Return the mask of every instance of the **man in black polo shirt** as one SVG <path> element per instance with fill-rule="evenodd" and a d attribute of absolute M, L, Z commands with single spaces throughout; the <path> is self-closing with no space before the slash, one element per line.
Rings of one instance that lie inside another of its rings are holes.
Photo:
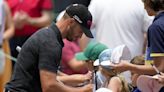
<path fill-rule="evenodd" d="M 92 88 L 90 84 L 80 88 L 75 88 L 69 87 L 60 83 L 56 80 L 56 76 L 57 72 L 60 62 L 61 58 L 62 48 L 64 45 L 62 39 L 65 38 L 70 41 L 76 40 L 77 39 L 81 37 L 84 32 L 87 37 L 93 38 L 93 36 L 89 29 L 90 29 L 91 24 L 92 20 L 92 17 L 86 6 L 81 5 L 79 4 L 73 4 L 66 8 L 66 11 L 62 19 L 56 23 L 57 24 L 53 23 L 47 28 L 45 28 L 41 29 L 30 37 L 25 43 L 22 47 L 20 54 L 18 55 L 18 59 L 14 69 L 14 71 L 10 82 L 8 82 L 5 88 L 5 92 L 90 92 Z"/>

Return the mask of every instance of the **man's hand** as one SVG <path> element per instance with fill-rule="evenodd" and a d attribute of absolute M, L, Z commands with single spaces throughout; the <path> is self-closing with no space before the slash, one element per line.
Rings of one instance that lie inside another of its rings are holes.
<path fill-rule="evenodd" d="M 85 85 L 83 88 L 82 86 L 83 91 L 81 92 L 93 92 L 93 84 L 89 84 Z"/>
<path fill-rule="evenodd" d="M 88 73 L 84 75 L 84 80 L 86 81 L 90 81 L 92 78 L 92 72 L 90 71 L 88 71 Z"/>
<path fill-rule="evenodd" d="M 14 22 L 16 28 L 19 29 L 23 28 L 25 24 L 29 24 L 30 17 L 29 16 L 26 12 L 22 11 L 18 12 L 16 12 L 13 18 Z"/>

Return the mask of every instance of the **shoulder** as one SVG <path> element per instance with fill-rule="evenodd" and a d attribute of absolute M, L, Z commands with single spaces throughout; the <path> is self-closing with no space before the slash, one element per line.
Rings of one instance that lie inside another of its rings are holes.
<path fill-rule="evenodd" d="M 161 33 L 160 34 L 162 33 L 163 36 L 164 32 L 164 21 L 158 20 L 156 20 L 149 28 L 148 30 L 150 31 L 148 32 L 154 35 Z M 163 22 L 163 23 L 162 24 L 162 22 Z"/>
<path fill-rule="evenodd" d="M 115 76 L 111 78 L 110 81 L 111 82 L 117 83 L 121 84 L 122 83 L 121 79 L 117 76 Z"/>
<path fill-rule="evenodd" d="M 156 20 L 155 20 L 153 24 L 156 26 L 162 27 L 164 31 L 164 23 L 163 19 L 164 21 L 164 16 L 163 16 L 161 17 Z"/>
<path fill-rule="evenodd" d="M 27 41 L 28 43 L 33 45 L 34 47 L 38 47 L 39 49 L 40 46 L 51 47 L 53 44 L 53 47 L 58 45 L 55 44 L 58 44 L 57 38 L 55 33 L 51 30 L 50 30 L 47 28 L 42 28 L 40 29 L 30 37 Z"/>
<path fill-rule="evenodd" d="M 34 32 L 33 38 L 36 38 L 40 40 L 40 42 L 45 42 L 46 41 L 53 40 L 55 42 L 57 39 L 57 34 L 56 36 L 55 31 L 54 33 L 52 29 L 51 31 L 48 27 L 43 28 L 39 29 L 35 34 Z"/>

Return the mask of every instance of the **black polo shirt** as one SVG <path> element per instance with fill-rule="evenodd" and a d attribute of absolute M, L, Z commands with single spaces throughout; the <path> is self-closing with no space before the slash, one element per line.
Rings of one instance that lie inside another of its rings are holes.
<path fill-rule="evenodd" d="M 22 47 L 20 54 L 18 55 L 18 59 L 14 69 L 14 71 L 10 82 L 7 83 L 6 88 L 7 89 L 11 91 L 18 92 L 42 92 L 41 87 L 40 79 L 39 70 L 43 69 L 48 71 L 56 73 L 58 69 L 60 63 L 62 52 L 62 48 L 64 45 L 63 41 L 62 40 L 61 34 L 55 23 L 53 23 L 49 26 L 51 27 L 41 29 L 31 36 L 25 43 Z"/>

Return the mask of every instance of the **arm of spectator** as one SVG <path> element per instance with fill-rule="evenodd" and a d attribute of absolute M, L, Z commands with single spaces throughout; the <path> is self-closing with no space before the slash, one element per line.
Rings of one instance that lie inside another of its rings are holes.
<path fill-rule="evenodd" d="M 59 70 L 58 69 L 57 75 L 60 76 L 66 76 L 68 75 L 64 73 Z"/>
<path fill-rule="evenodd" d="M 86 69 L 87 67 L 85 62 L 83 61 L 78 61 L 75 57 L 71 59 L 68 63 L 68 64 L 70 67 L 72 69 L 77 72 L 83 70 L 81 69 Z"/>
<path fill-rule="evenodd" d="M 122 60 L 119 64 L 113 64 L 110 66 L 114 67 L 112 68 L 119 72 L 123 72 L 129 70 L 135 72 L 133 73 L 141 74 L 145 74 L 152 75 L 156 74 L 156 73 L 152 66 L 150 65 L 138 65 L 132 64 L 126 61 Z"/>
<path fill-rule="evenodd" d="M 28 16 L 26 20 L 28 24 L 29 24 L 36 27 L 43 27 L 48 26 L 51 22 L 52 18 L 52 14 L 50 10 L 43 10 L 41 13 L 41 17 L 33 18 Z"/>
<path fill-rule="evenodd" d="M 83 87 L 77 88 L 70 87 L 63 84 L 62 84 L 56 80 L 56 74 L 55 73 L 44 70 L 40 70 L 40 76 L 42 91 L 45 92 L 91 92 L 92 90 L 92 85 L 90 84 Z"/>
<path fill-rule="evenodd" d="M 5 19 L 6 23 L 5 30 L 3 35 L 3 39 L 10 39 L 14 34 L 14 25 L 11 14 L 10 10 L 6 2 L 4 2 L 5 9 L 6 17 L 6 21 Z"/>
<path fill-rule="evenodd" d="M 64 63 L 68 65 L 73 71 L 78 72 L 87 68 L 86 63 L 83 61 L 78 61 L 75 57 L 75 55 L 77 51 L 72 48 L 77 48 L 72 46 L 75 46 L 70 42 L 69 42 L 66 40 L 64 40 L 65 45 L 62 52 L 62 63 Z"/>
<path fill-rule="evenodd" d="M 154 64 L 160 72 L 164 72 L 164 57 L 154 57 L 153 60 L 154 60 Z"/>

